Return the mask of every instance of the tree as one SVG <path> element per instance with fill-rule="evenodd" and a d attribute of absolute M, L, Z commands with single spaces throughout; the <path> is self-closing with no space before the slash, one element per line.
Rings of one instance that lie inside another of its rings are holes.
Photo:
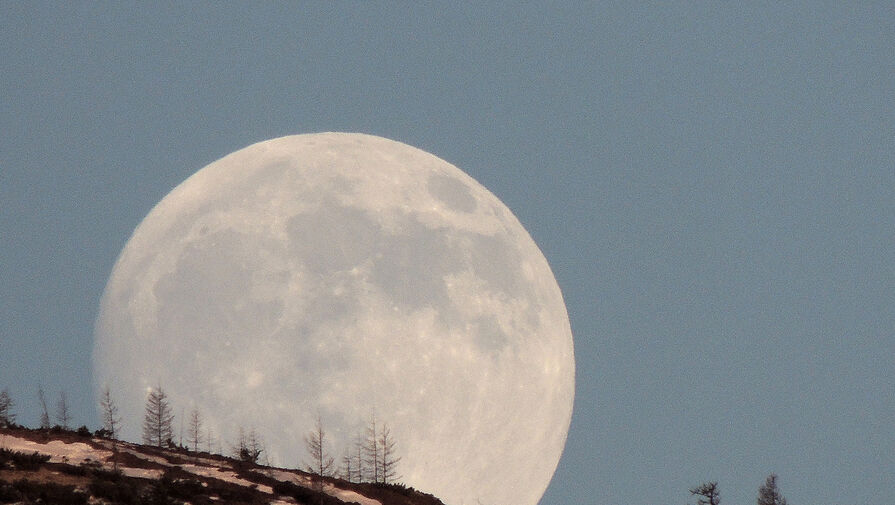
<path fill-rule="evenodd" d="M 206 431 L 205 439 L 206 439 L 207 450 L 209 454 L 215 453 L 215 449 L 214 445 L 215 439 L 212 428 L 209 426 Z"/>
<path fill-rule="evenodd" d="M 786 505 L 786 500 L 780 493 L 777 486 L 777 475 L 772 473 L 768 476 L 764 485 L 760 486 L 757 501 L 757 505 Z"/>
<path fill-rule="evenodd" d="M 67 431 L 70 425 L 71 417 L 66 395 L 64 391 L 61 391 L 58 402 L 57 401 L 56 416 L 57 424 Z"/>
<path fill-rule="evenodd" d="M 12 426 L 14 424 L 16 416 L 12 413 L 12 409 L 15 404 L 11 397 L 7 388 L 4 388 L 0 394 L 0 428 L 4 428 Z"/>
<path fill-rule="evenodd" d="M 109 386 L 104 386 L 100 404 L 102 409 L 102 416 L 103 428 L 108 432 L 109 436 L 113 441 L 113 445 L 119 434 L 121 419 L 118 415 L 118 408 L 112 398 Z"/>
<path fill-rule="evenodd" d="M 50 418 L 44 391 L 40 384 L 38 390 L 38 395 L 39 401 L 41 408 L 40 423 L 40 428 L 45 430 L 51 428 Z"/>
<path fill-rule="evenodd" d="M 345 448 L 345 451 L 341 459 L 341 463 L 340 474 L 343 479 L 350 483 L 355 482 L 355 475 L 356 471 L 353 465 L 353 459 L 351 450 L 351 446 Z"/>
<path fill-rule="evenodd" d="M 370 421 L 366 429 L 366 438 L 364 446 L 364 452 L 365 458 L 364 463 L 368 471 L 367 480 L 371 482 L 377 483 L 381 482 L 380 466 L 381 456 L 378 433 L 376 422 L 375 415 L 371 415 Z"/>
<path fill-rule="evenodd" d="M 698 505 L 720 505 L 720 493 L 718 487 L 718 483 L 713 481 L 713 482 L 704 483 L 696 487 L 690 489 L 689 492 L 693 495 L 699 496 L 697 501 Z"/>
<path fill-rule="evenodd" d="M 112 441 L 112 451 L 113 467 L 114 471 L 118 472 L 118 462 L 117 437 L 120 427 L 121 419 L 118 415 L 118 408 L 112 398 L 109 386 L 105 385 L 103 391 L 100 403 L 102 410 L 103 429 L 107 432 Z"/>
<path fill-rule="evenodd" d="M 154 445 L 158 447 L 171 444 L 173 433 L 172 429 L 174 416 L 168 403 L 167 397 L 160 385 L 159 387 L 149 392 L 146 403 L 143 425 L 143 442 L 148 445 Z"/>
<path fill-rule="evenodd" d="M 381 482 L 386 484 L 395 482 L 399 477 L 397 474 L 397 465 L 401 458 L 396 456 L 395 446 L 397 445 L 391 434 L 389 426 L 384 423 L 379 435 L 379 444 L 381 452 L 381 470 L 380 472 Z"/>
<path fill-rule="evenodd" d="M 187 441 L 192 447 L 194 452 L 198 452 L 198 448 L 202 438 L 202 434 L 201 430 L 202 426 L 202 421 L 200 413 L 197 408 L 193 408 L 190 415 L 187 437 Z"/>
<path fill-rule="evenodd" d="M 357 482 L 362 482 L 365 478 L 364 455 L 364 445 L 365 441 L 360 431 L 356 436 L 355 440 L 353 457 L 354 459 L 354 469 Z"/>
<path fill-rule="evenodd" d="M 325 431 L 319 414 L 314 428 L 305 438 L 306 448 L 310 458 L 310 463 L 306 466 L 309 472 L 320 477 L 330 476 L 332 473 L 334 460 L 328 453 L 325 446 L 326 444 Z"/>
<path fill-rule="evenodd" d="M 237 443 L 233 450 L 235 457 L 244 462 L 256 464 L 264 451 L 263 444 L 253 427 L 247 435 L 244 429 L 240 426 Z"/>

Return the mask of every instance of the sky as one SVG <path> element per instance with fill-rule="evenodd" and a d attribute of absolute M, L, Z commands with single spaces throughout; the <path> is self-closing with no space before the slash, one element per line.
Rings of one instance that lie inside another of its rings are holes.
<path fill-rule="evenodd" d="M 295 133 L 350 130 L 384 136 L 421 148 L 461 168 L 506 202 L 545 253 L 565 297 L 575 341 L 577 398 L 565 452 L 541 505 L 581 504 L 682 505 L 695 502 L 686 490 L 704 481 L 718 480 L 724 505 L 749 505 L 769 472 L 778 473 L 780 489 L 792 505 L 886 504 L 895 496 L 895 105 L 895 7 L 886 2 L 511 3 L 249 2 L 0 2 L 0 389 L 9 388 L 21 424 L 38 425 L 37 387 L 67 394 L 76 424 L 98 427 L 90 359 L 99 299 L 118 254 L 143 216 L 176 185 L 217 158 L 258 141 Z"/>

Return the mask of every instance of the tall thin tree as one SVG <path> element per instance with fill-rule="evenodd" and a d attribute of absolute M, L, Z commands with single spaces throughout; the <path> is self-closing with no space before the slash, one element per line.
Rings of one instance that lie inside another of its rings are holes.
<path fill-rule="evenodd" d="M 206 444 L 207 450 L 209 454 L 215 453 L 215 444 L 214 446 L 215 439 L 212 428 L 209 425 L 206 430 L 206 436 L 205 434 Z"/>
<path fill-rule="evenodd" d="M 305 438 L 305 442 L 310 461 L 307 465 L 308 471 L 319 477 L 324 477 L 332 475 L 334 461 L 326 449 L 326 435 L 321 418 L 318 414 L 314 429 L 309 432 Z"/>
<path fill-rule="evenodd" d="M 107 384 L 103 390 L 100 405 L 101 405 L 103 420 L 103 428 L 108 434 L 112 442 L 113 470 L 117 472 L 118 466 L 117 438 L 120 427 L 121 419 L 118 414 L 118 408 L 111 395 L 110 389 Z"/>
<path fill-rule="evenodd" d="M 57 424 L 67 431 L 70 427 L 71 415 L 65 392 L 61 390 L 57 404 L 56 415 Z"/>
<path fill-rule="evenodd" d="M 382 483 L 393 483 L 400 478 L 397 473 L 397 465 L 401 459 L 396 452 L 396 442 L 392 435 L 388 424 L 383 423 L 379 436 L 379 445 L 381 452 L 381 468 L 380 475 Z"/>
<path fill-rule="evenodd" d="M 365 478 L 365 468 L 364 464 L 365 460 L 364 455 L 365 440 L 362 434 L 359 432 L 356 436 L 353 448 L 354 468 L 357 482 L 363 482 Z"/>
<path fill-rule="evenodd" d="M 371 482 L 377 483 L 381 482 L 381 451 L 379 443 L 379 432 L 377 429 L 375 414 L 371 414 L 370 420 L 366 429 L 366 436 L 364 448 L 365 458 L 364 462 L 368 472 L 367 480 Z"/>
<path fill-rule="evenodd" d="M 355 470 L 353 466 L 353 460 L 351 448 L 349 445 L 345 450 L 341 458 L 340 474 L 342 479 L 343 479 L 350 483 L 355 482 Z"/>
<path fill-rule="evenodd" d="M 191 412 L 189 422 L 187 437 L 187 442 L 191 445 L 194 452 L 198 452 L 198 448 L 202 440 L 202 421 L 200 413 L 198 409 L 194 407 Z"/>
<path fill-rule="evenodd" d="M 143 442 L 148 445 L 154 445 L 158 447 L 162 447 L 171 443 L 173 434 L 172 429 L 174 417 L 168 402 L 167 396 L 160 385 L 156 389 L 150 390 L 147 399 L 145 409 L 143 427 Z"/>
<path fill-rule="evenodd" d="M 48 430 L 51 427 L 51 423 L 46 399 L 44 391 L 41 384 L 38 388 L 38 397 L 41 409 L 40 419 L 39 423 L 40 429 Z"/>
<path fill-rule="evenodd" d="M 116 440 L 119 434 L 121 419 L 118 414 L 118 408 L 112 397 L 110 389 L 107 384 L 103 390 L 100 403 L 102 412 L 103 429 L 107 431 L 109 436 L 113 441 Z"/>

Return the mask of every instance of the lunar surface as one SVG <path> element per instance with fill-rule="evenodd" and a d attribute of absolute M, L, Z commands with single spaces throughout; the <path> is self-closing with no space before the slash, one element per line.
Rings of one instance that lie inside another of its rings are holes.
<path fill-rule="evenodd" d="M 430 154 L 398 142 L 362 134 L 326 133 L 290 136 L 254 144 L 208 165 L 171 191 L 138 226 L 117 261 L 102 298 L 95 334 L 94 362 L 96 390 L 108 385 L 121 410 L 124 439 L 139 441 L 147 390 L 160 384 L 170 397 L 176 439 L 192 408 L 201 412 L 212 449 L 230 452 L 240 428 L 258 432 L 272 464 L 299 467 L 308 461 L 304 440 L 319 416 L 327 432 L 327 448 L 338 462 L 372 418 L 389 426 L 396 444 L 399 481 L 439 497 L 449 505 L 536 505 L 551 479 L 566 441 L 574 397 L 573 340 L 561 292 L 544 256 L 513 214 L 490 192 L 458 168 Z"/>

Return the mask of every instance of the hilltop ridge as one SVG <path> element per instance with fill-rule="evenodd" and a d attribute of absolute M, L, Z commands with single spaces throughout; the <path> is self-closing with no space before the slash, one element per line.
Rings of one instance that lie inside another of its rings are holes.
<path fill-rule="evenodd" d="M 100 437 L 87 431 L 41 430 L 15 427 L 0 429 L 0 503 L 31 503 L 124 505 L 145 503 L 206 505 L 222 503 L 241 505 L 337 505 L 345 503 L 363 505 L 445 505 L 433 496 L 399 484 L 350 483 L 342 479 L 318 476 L 298 470 L 270 467 L 215 454 L 189 451 L 183 448 L 165 449 Z"/>

